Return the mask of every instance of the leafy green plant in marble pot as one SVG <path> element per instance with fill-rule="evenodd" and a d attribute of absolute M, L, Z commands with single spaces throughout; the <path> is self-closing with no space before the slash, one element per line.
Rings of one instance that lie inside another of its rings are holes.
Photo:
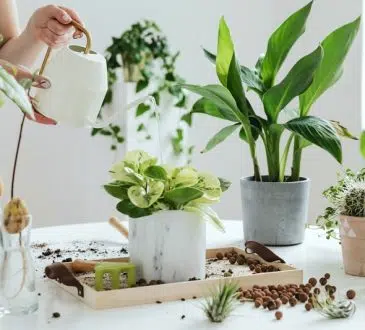
<path fill-rule="evenodd" d="M 356 173 L 350 170 L 346 170 L 345 175 L 339 178 L 338 183 L 330 187 L 323 192 L 324 197 L 330 202 L 331 206 L 327 207 L 322 215 L 317 218 L 317 222 L 326 232 L 327 238 L 337 238 L 337 229 L 339 228 L 343 258 L 345 272 L 351 275 L 360 276 L 365 276 L 365 168 Z"/>
<path fill-rule="evenodd" d="M 219 202 L 222 192 L 229 188 L 229 183 L 207 172 L 200 172 L 191 167 L 180 167 L 174 168 L 164 165 L 159 165 L 156 158 L 143 151 L 138 150 L 128 152 L 124 160 L 114 165 L 110 171 L 113 181 L 103 186 L 109 194 L 120 200 L 116 207 L 118 211 L 129 216 L 129 250 L 131 261 L 136 264 L 138 277 L 149 281 L 156 280 L 167 282 L 187 281 L 191 278 L 205 278 L 205 245 L 206 221 L 212 222 L 219 230 L 224 231 L 224 227 L 216 213 L 210 208 L 211 204 Z"/>
<path fill-rule="evenodd" d="M 220 84 L 213 84 L 204 86 L 192 85 L 184 85 L 183 87 L 202 96 L 194 105 L 188 117 L 190 121 L 193 114 L 200 113 L 227 121 L 229 125 L 225 127 L 210 139 L 203 152 L 211 150 L 233 133 L 238 131 L 240 139 L 248 144 L 253 168 L 253 176 L 241 178 L 242 203 L 245 240 L 252 240 L 271 245 L 289 245 L 301 243 L 303 239 L 308 207 L 309 179 L 300 176 L 301 157 L 303 150 L 314 145 L 324 149 L 341 164 L 342 158 L 340 136 L 356 139 L 339 123 L 310 115 L 310 111 L 314 103 L 323 93 L 337 82 L 343 73 L 343 62 L 359 29 L 360 17 L 329 34 L 316 49 L 298 60 L 280 82 L 276 82 L 278 74 L 283 63 L 294 44 L 305 31 L 306 22 L 311 10 L 312 1 L 285 20 L 269 38 L 266 53 L 260 56 L 254 70 L 239 64 L 228 26 L 222 17 L 219 25 L 217 55 L 205 50 L 207 57 L 214 63 Z M 263 143 L 266 155 L 268 175 L 262 175 L 256 151 L 259 142 Z M 251 105 L 248 96 L 248 91 L 257 95 L 262 104 L 263 115 Z M 289 155 L 292 155 L 291 174 L 285 174 Z M 296 109 L 292 110 L 293 100 L 299 101 Z M 283 115 L 292 116 L 290 120 L 283 118 Z"/>

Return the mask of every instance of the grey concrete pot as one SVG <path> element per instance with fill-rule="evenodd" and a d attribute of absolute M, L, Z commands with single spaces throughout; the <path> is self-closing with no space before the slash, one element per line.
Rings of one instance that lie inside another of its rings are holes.
<path fill-rule="evenodd" d="M 301 178 L 301 181 L 293 182 L 268 182 L 267 176 L 263 176 L 263 181 L 259 182 L 253 181 L 253 177 L 245 177 L 241 179 L 241 192 L 243 219 L 244 235 L 245 241 L 254 240 L 263 244 L 276 246 L 285 245 L 295 245 L 303 242 L 308 213 L 308 201 L 310 184 L 310 180 L 306 178 Z"/>

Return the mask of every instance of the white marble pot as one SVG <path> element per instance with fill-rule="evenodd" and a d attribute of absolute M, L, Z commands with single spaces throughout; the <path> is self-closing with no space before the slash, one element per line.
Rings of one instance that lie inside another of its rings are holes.
<path fill-rule="evenodd" d="M 186 281 L 193 277 L 203 279 L 205 278 L 206 222 L 196 214 L 191 212 L 179 211 L 160 211 L 150 216 L 129 220 L 129 251 L 131 262 L 135 264 L 137 268 L 137 279 L 143 278 L 148 281 L 155 280 L 160 280 L 168 283 Z"/>

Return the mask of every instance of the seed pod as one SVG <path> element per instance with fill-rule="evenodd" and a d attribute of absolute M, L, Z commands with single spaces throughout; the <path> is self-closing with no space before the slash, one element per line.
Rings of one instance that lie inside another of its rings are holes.
<path fill-rule="evenodd" d="M 279 298 L 275 300 L 275 301 L 277 308 L 280 308 L 282 304 L 282 302 Z"/>
<path fill-rule="evenodd" d="M 299 296 L 299 301 L 303 303 L 305 303 L 307 301 L 308 297 L 306 293 L 300 293 Z"/>
<path fill-rule="evenodd" d="M 321 291 L 319 288 L 315 288 L 313 292 L 314 292 L 315 295 L 319 295 Z"/>
<path fill-rule="evenodd" d="M 354 299 L 356 297 L 356 293 L 355 291 L 351 289 L 352 290 L 348 290 L 346 294 L 346 295 L 348 299 Z"/>
<path fill-rule="evenodd" d="M 271 311 L 277 309 L 277 306 L 275 301 L 272 300 L 268 302 L 268 309 Z"/>
<path fill-rule="evenodd" d="M 328 280 L 330 279 L 330 274 L 328 273 L 327 272 L 324 276 L 325 279 Z"/>
<path fill-rule="evenodd" d="M 292 296 L 289 300 L 289 302 L 290 306 L 294 307 L 297 303 L 297 300 L 293 297 Z"/>
<path fill-rule="evenodd" d="M 261 267 L 262 272 L 267 272 L 268 268 L 269 267 L 265 264 L 262 264 Z"/>
<path fill-rule="evenodd" d="M 250 270 L 253 271 L 255 270 L 255 266 L 252 264 L 250 264 L 249 267 Z"/>
<path fill-rule="evenodd" d="M 274 299 L 275 300 L 279 298 L 279 295 L 276 293 L 272 293 L 272 297 L 271 295 L 272 299 Z"/>
<path fill-rule="evenodd" d="M 256 274 L 257 273 L 261 273 L 261 267 L 260 266 L 256 266 L 255 269 Z"/>
<path fill-rule="evenodd" d="M 216 254 L 216 258 L 219 260 L 222 260 L 224 256 L 223 255 L 221 252 L 219 252 Z"/>
<path fill-rule="evenodd" d="M 327 284 L 327 279 L 323 277 L 319 280 L 319 281 L 322 286 L 323 286 Z"/>
<path fill-rule="evenodd" d="M 310 278 L 308 282 L 313 286 L 311 287 L 315 287 L 317 284 L 317 279 L 313 277 L 311 278 Z"/>
<path fill-rule="evenodd" d="M 235 264 L 237 260 L 238 259 L 234 256 L 231 256 L 229 259 L 230 264 Z"/>
<path fill-rule="evenodd" d="M 256 299 L 255 302 L 255 307 L 258 308 L 262 306 L 263 305 L 263 301 L 260 299 Z"/>
<path fill-rule="evenodd" d="M 282 304 L 286 305 L 289 301 L 289 300 L 290 299 L 285 296 L 284 296 L 281 298 Z"/>
<path fill-rule="evenodd" d="M 275 316 L 277 320 L 281 320 L 283 316 L 283 313 L 281 311 L 277 311 L 275 314 Z"/>
<path fill-rule="evenodd" d="M 241 255 L 239 255 L 237 259 L 237 263 L 240 265 L 244 265 L 246 261 L 245 257 Z"/>
<path fill-rule="evenodd" d="M 310 303 L 306 303 L 305 305 L 305 309 L 308 311 L 310 311 L 312 308 L 312 304 Z"/>

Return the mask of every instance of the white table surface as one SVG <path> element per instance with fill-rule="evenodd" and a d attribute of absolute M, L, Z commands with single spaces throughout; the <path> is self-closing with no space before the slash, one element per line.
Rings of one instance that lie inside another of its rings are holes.
<path fill-rule="evenodd" d="M 220 324 L 214 324 L 209 322 L 201 310 L 198 300 L 190 300 L 140 306 L 97 311 L 90 308 L 54 284 L 51 280 L 45 279 L 38 272 L 37 288 L 41 294 L 39 301 L 40 306 L 37 313 L 26 316 L 7 316 L 0 319 L 0 330 L 35 330 L 58 329 L 66 330 L 121 329 L 158 329 L 162 330 L 189 329 L 248 329 L 253 330 L 260 329 L 312 329 L 347 329 L 359 330 L 365 328 L 365 278 L 358 278 L 346 275 L 343 271 L 339 242 L 333 241 L 327 241 L 318 230 L 307 230 L 305 243 L 294 247 L 282 247 L 272 249 L 289 263 L 293 264 L 304 271 L 305 280 L 312 276 L 321 277 L 326 272 L 331 273 L 332 283 L 337 286 L 339 293 L 343 295 L 347 289 L 351 288 L 357 291 L 357 311 L 353 318 L 342 320 L 329 320 L 313 311 L 306 312 L 302 304 L 294 308 L 284 306 L 282 309 L 284 316 L 281 321 L 275 321 L 273 312 L 255 309 L 251 303 L 241 304 L 226 321 Z M 42 242 L 59 243 L 64 245 L 71 241 L 84 241 L 88 242 L 92 240 L 105 241 L 105 245 L 114 245 L 127 242 L 115 230 L 106 223 L 96 223 L 92 224 L 73 225 L 35 229 L 32 233 L 32 242 Z M 207 241 L 209 247 L 227 246 L 231 245 L 242 246 L 242 224 L 238 221 L 225 221 L 226 227 L 226 234 L 220 233 L 208 225 Z M 52 318 L 52 312 L 59 312 L 61 317 L 57 319 Z M 181 315 L 185 315 L 185 319 L 181 319 Z"/>

